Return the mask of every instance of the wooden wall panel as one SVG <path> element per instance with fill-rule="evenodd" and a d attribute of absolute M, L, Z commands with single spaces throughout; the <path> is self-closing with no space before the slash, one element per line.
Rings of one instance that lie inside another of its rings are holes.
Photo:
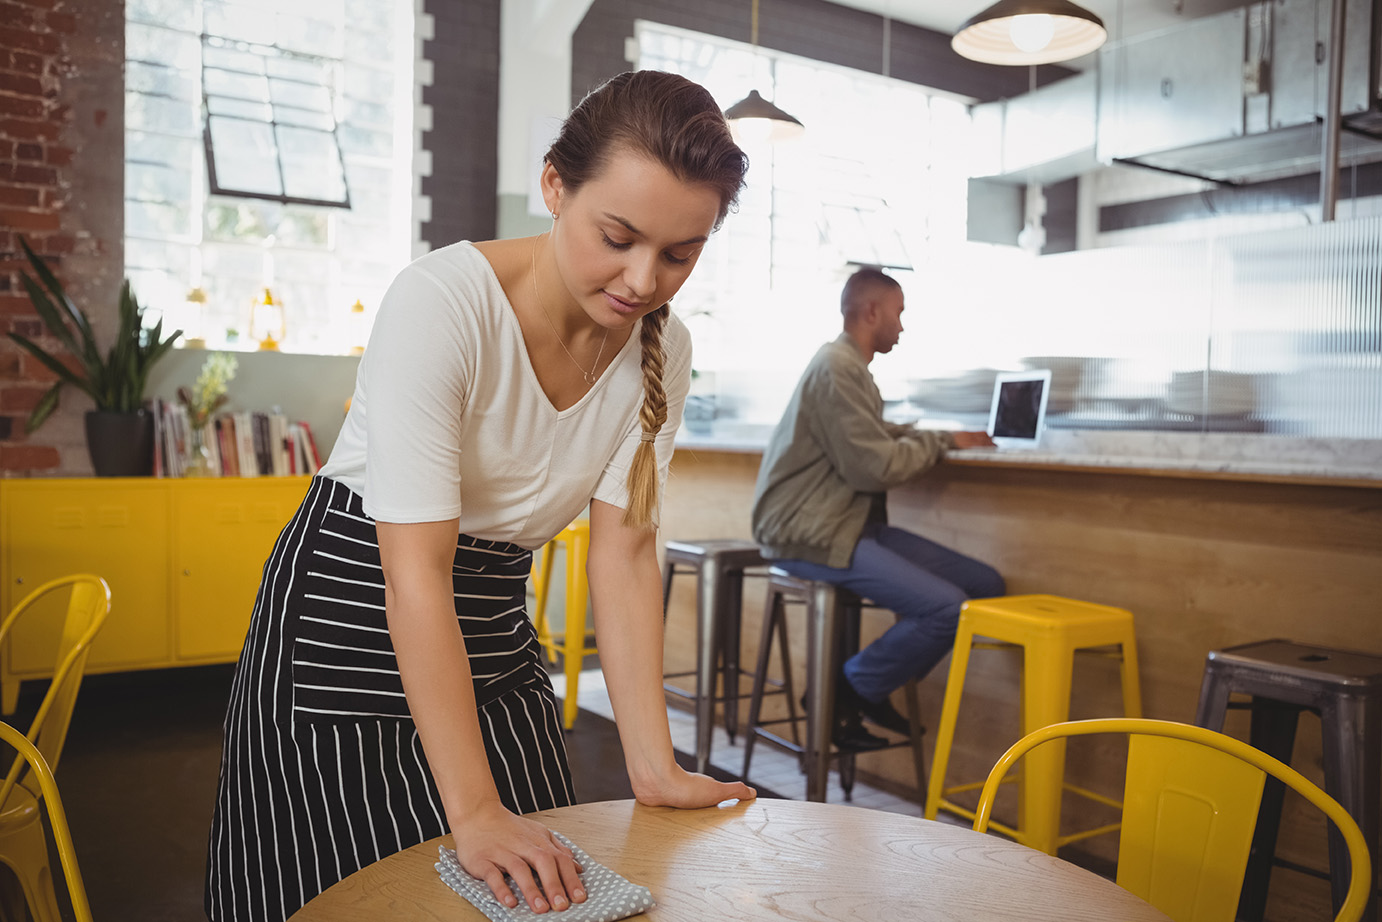
<path fill-rule="evenodd" d="M 1146 716 L 1185 721 L 1193 719 L 1205 655 L 1211 649 L 1278 636 L 1322 645 L 1382 652 L 1378 607 L 1382 592 L 1382 489 L 974 465 L 944 464 L 889 496 L 891 521 L 997 565 L 1014 593 L 1049 593 L 1129 608 L 1136 618 Z M 746 537 L 758 455 L 682 450 L 675 457 L 664 507 L 663 538 Z M 981 652 L 971 664 L 949 779 L 980 778 L 1018 732 L 1019 659 L 1010 652 Z M 1120 714 L 1117 664 L 1081 656 L 1073 682 L 1072 718 Z M 1114 794 L 1121 790 L 1121 747 L 1071 747 L 1070 780 Z M 694 667 L 694 618 L 691 581 L 679 582 L 668 623 L 668 663 Z M 1323 827 L 1309 809 L 1288 809 L 1281 852 L 1305 864 L 1319 865 L 1323 851 Z M 1272 898 L 1322 917 L 1327 915 L 1327 890 L 1301 875 L 1278 871 Z M 909 759 L 898 751 L 861 756 L 860 769 L 885 786 L 905 790 L 914 786 Z M 1293 765 L 1322 783 L 1318 722 L 1303 718 Z M 746 590 L 744 662 L 753 662 L 763 590 L 752 582 Z M 922 683 L 924 723 L 935 728 L 949 660 Z M 1113 836 L 1085 843 L 1085 850 L 1111 858 L 1117 851 Z M 1077 802 L 1067 805 L 1067 822 L 1082 824 L 1095 819 Z M 866 640 L 882 632 L 889 622 L 881 614 L 866 621 Z M 804 657 L 804 633 L 793 623 L 794 662 Z M 1246 718 L 1235 713 L 1227 731 L 1246 738 Z"/>

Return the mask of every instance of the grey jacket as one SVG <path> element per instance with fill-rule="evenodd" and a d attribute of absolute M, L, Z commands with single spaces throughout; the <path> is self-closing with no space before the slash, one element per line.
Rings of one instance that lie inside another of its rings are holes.
<path fill-rule="evenodd" d="M 768 559 L 799 559 L 838 568 L 848 567 L 860 536 L 868 521 L 886 519 L 886 490 L 930 469 L 954 440 L 946 433 L 890 423 L 882 419 L 883 401 L 863 356 L 846 333 L 820 349 L 808 365 L 766 449 L 758 475 L 752 512 L 753 535 Z"/>

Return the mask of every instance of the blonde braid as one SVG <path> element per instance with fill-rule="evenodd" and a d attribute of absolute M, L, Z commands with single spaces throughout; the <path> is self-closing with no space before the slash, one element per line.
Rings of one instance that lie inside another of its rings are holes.
<path fill-rule="evenodd" d="M 639 527 L 655 527 L 653 517 L 658 505 L 658 468 L 654 441 L 667 417 L 667 401 L 662 379 L 664 360 L 662 332 L 670 313 L 670 306 L 665 304 L 642 319 L 640 328 L 641 366 L 643 375 L 644 399 L 639 415 L 642 438 L 636 450 L 627 483 L 629 502 L 623 519 L 624 524 Z"/>

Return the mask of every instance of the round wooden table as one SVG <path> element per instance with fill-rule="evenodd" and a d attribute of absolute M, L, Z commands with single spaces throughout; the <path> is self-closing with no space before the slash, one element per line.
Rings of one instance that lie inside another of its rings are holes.
<path fill-rule="evenodd" d="M 531 815 L 578 843 L 591 857 L 651 891 L 658 906 L 637 918 L 660 922 L 704 922 L 708 920 L 858 922 L 991 922 L 996 919 L 1063 922 L 1169 922 L 1168 917 L 1110 881 L 1067 862 L 998 837 L 939 822 L 844 805 L 765 799 L 697 810 L 645 807 L 630 800 L 582 804 Z M 320 894 L 291 918 L 290 922 L 436 922 L 485 922 L 485 916 L 442 882 L 434 869 L 439 845 L 451 845 L 449 835 L 424 843 L 370 865 Z"/>

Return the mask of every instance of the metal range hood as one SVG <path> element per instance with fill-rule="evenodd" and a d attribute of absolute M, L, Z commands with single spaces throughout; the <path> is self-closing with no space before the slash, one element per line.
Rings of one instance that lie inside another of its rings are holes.
<path fill-rule="evenodd" d="M 1174 28 L 1112 43 L 1100 51 L 1097 68 L 1013 99 L 975 106 L 975 127 L 992 159 L 974 172 L 1000 182 L 1049 184 L 1107 164 L 1122 163 L 1234 185 L 1319 172 L 1328 82 L 1331 0 L 1270 0 L 1195 20 Z M 1343 43 L 1340 166 L 1382 161 L 1382 34 L 1382 0 L 1348 0 Z"/>

